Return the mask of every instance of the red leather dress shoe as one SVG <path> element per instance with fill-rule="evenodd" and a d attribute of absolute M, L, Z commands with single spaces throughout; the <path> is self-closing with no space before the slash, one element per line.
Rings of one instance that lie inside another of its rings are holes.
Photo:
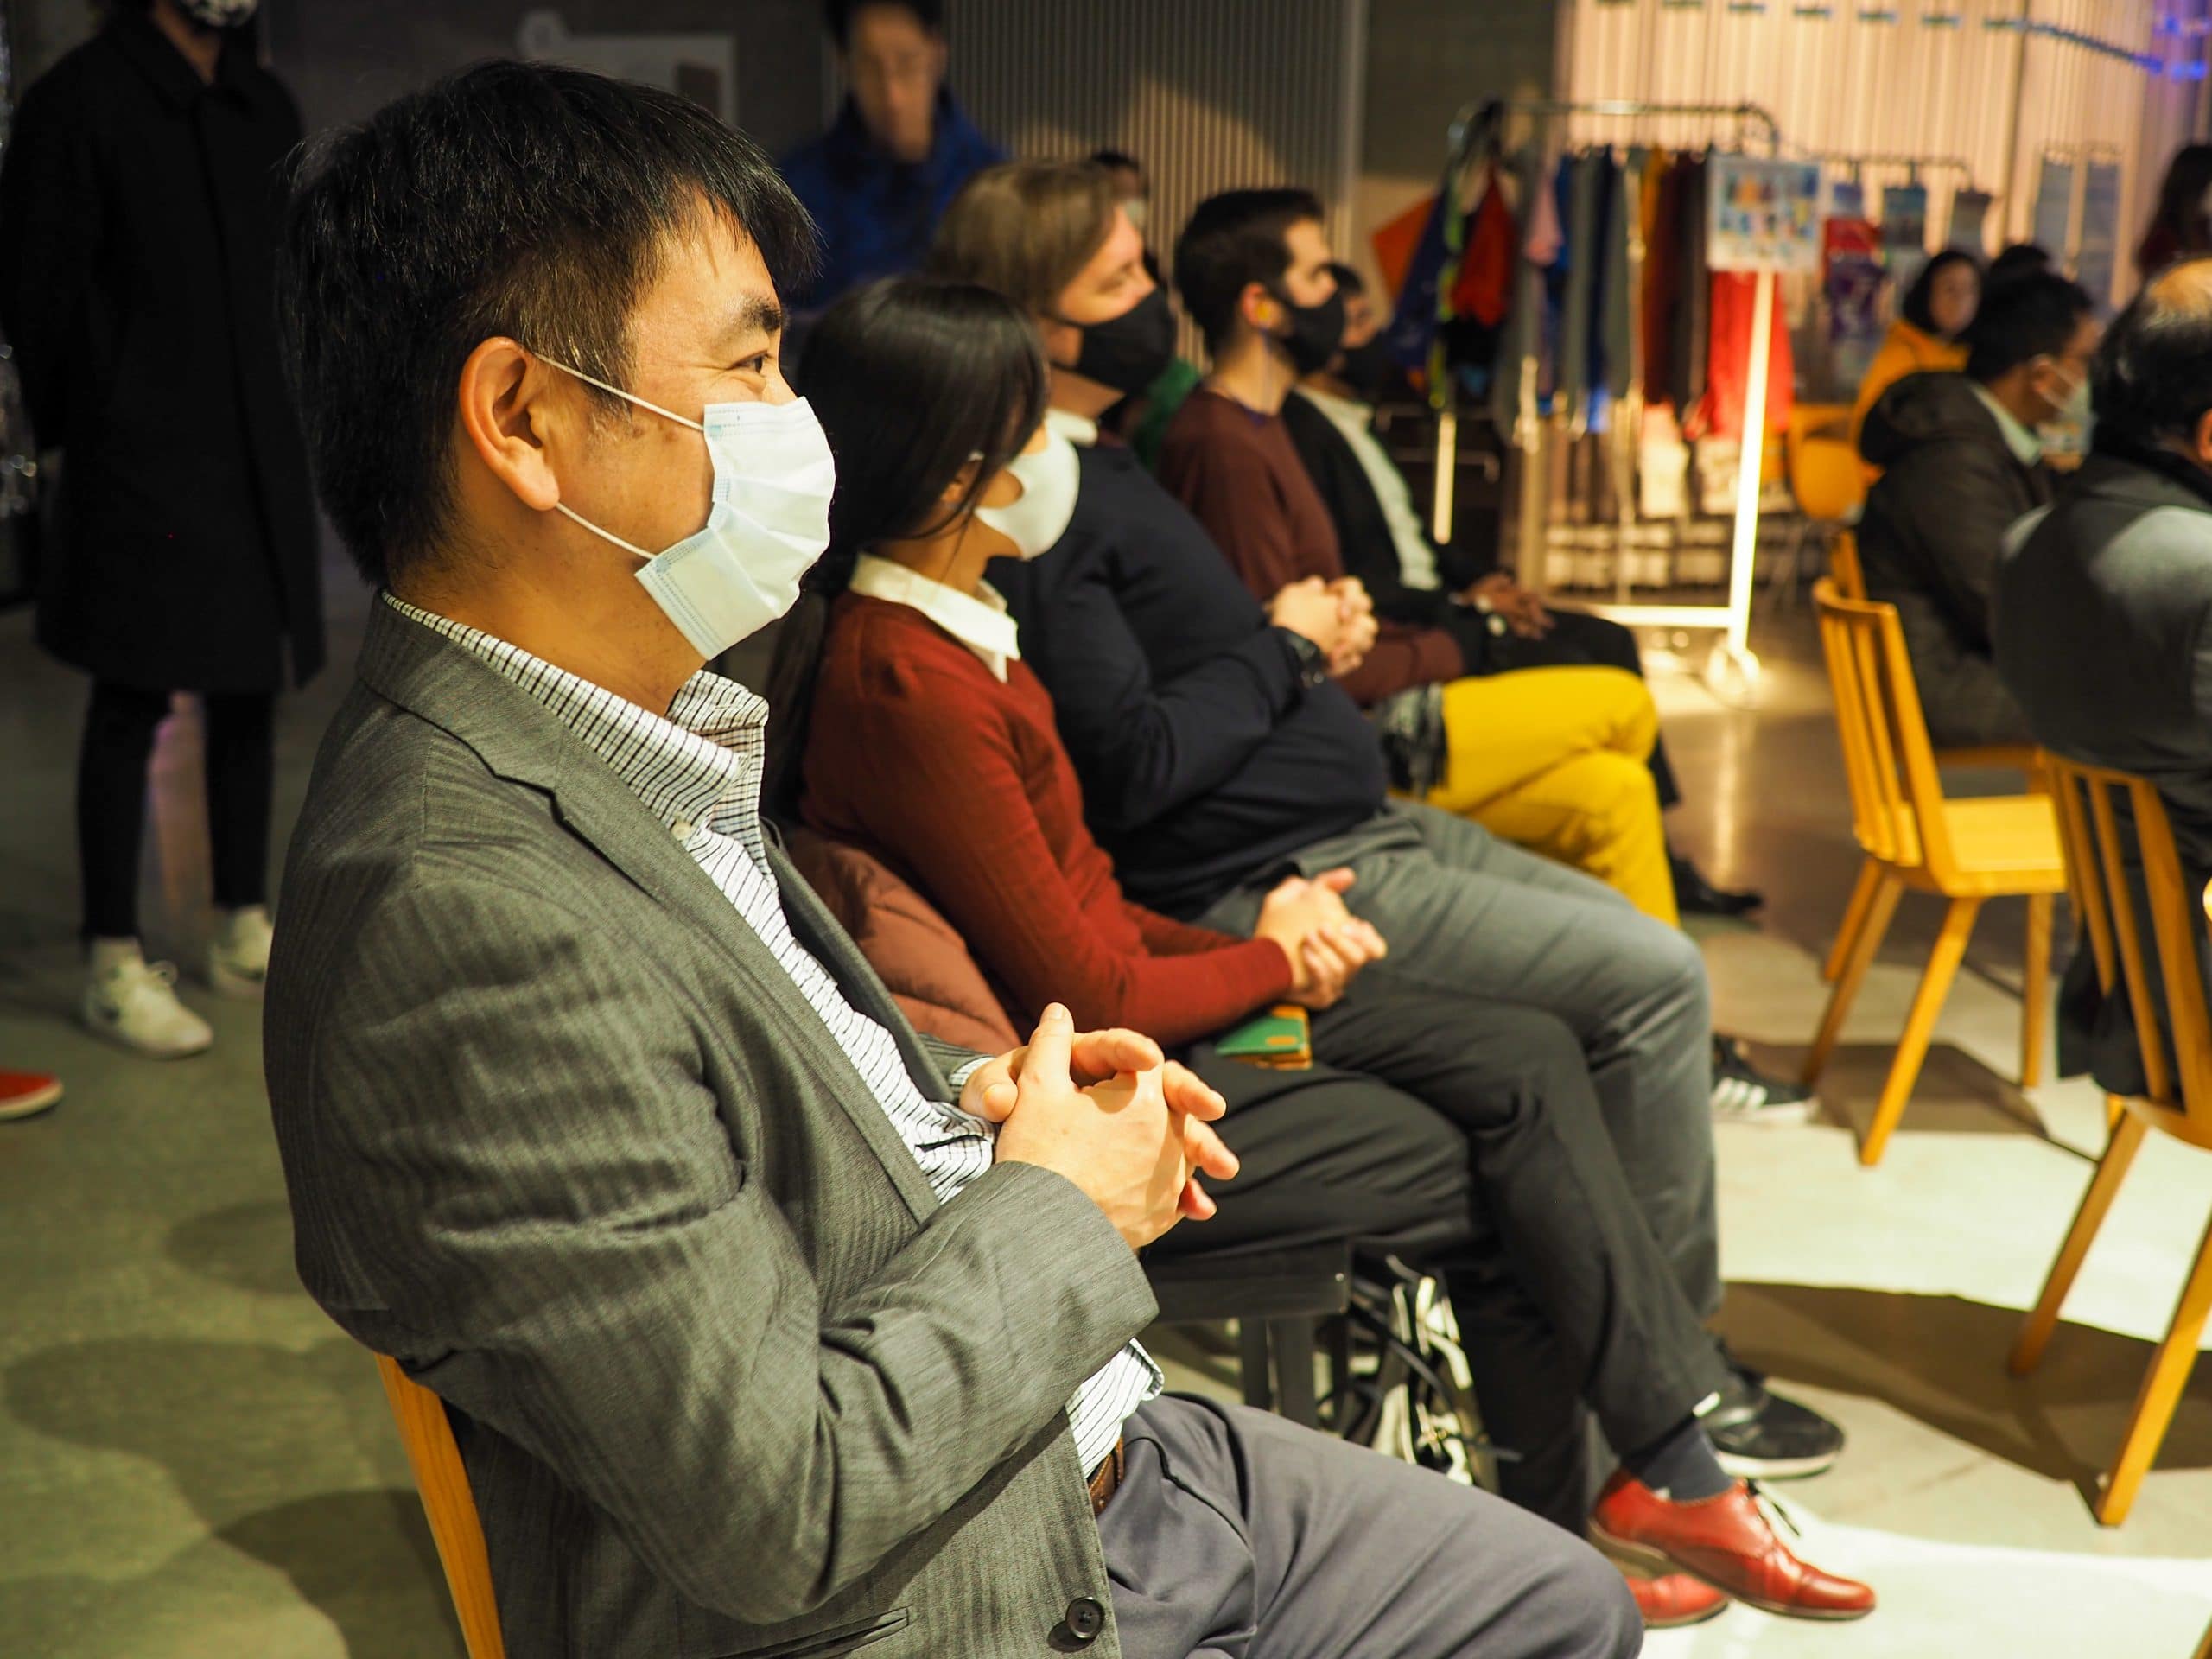
<path fill-rule="evenodd" d="M 1617 1470 L 1599 1498 L 1592 1517 L 1592 1540 L 1618 1558 L 1657 1569 L 1686 1572 L 1733 1598 L 1776 1615 L 1833 1620 L 1857 1619 L 1874 1610 L 1875 1592 L 1866 1585 L 1824 1573 L 1796 1558 L 1778 1538 L 1745 1484 L 1739 1481 L 1720 1496 L 1680 1503 L 1662 1499 L 1624 1470 Z"/>
<path fill-rule="evenodd" d="M 1722 1612 L 1728 1604 L 1728 1597 L 1696 1579 L 1684 1573 L 1668 1573 L 1650 1579 L 1624 1574 L 1647 1629 L 1671 1629 L 1703 1623 Z"/>

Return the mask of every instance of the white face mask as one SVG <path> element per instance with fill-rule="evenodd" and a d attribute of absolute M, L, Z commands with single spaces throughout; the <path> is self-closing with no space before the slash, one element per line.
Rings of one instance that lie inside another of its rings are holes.
<path fill-rule="evenodd" d="M 709 659 L 787 613 L 798 601 L 802 579 L 829 544 L 829 511 L 836 481 L 834 460 L 826 437 L 808 402 L 707 404 L 702 422 L 692 421 L 548 358 L 550 365 L 703 435 L 714 468 L 710 515 L 703 529 L 657 554 L 635 546 L 556 503 L 559 512 L 645 563 L 637 579 L 694 648 Z"/>
<path fill-rule="evenodd" d="M 257 9 L 258 0 L 178 0 L 179 9 L 190 20 L 209 29 L 227 29 L 241 24 L 251 16 Z"/>
<path fill-rule="evenodd" d="M 1006 471 L 1023 485 L 1023 494 L 1014 502 L 1004 506 L 978 505 L 975 517 L 1013 542 L 1020 560 L 1033 560 L 1056 545 L 1066 531 L 1076 505 L 1079 485 L 1079 464 L 1074 447 L 1058 434 L 1048 432 L 1045 447 L 1033 453 L 1017 454 L 1009 462 Z"/>

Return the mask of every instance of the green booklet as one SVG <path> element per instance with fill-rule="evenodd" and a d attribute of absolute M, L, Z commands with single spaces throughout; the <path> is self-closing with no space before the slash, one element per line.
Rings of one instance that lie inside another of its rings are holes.
<path fill-rule="evenodd" d="M 1294 1004 L 1281 1004 L 1227 1033 L 1216 1045 L 1217 1052 L 1224 1058 L 1286 1068 L 1302 1068 L 1312 1065 L 1311 1032 L 1307 1011 Z"/>

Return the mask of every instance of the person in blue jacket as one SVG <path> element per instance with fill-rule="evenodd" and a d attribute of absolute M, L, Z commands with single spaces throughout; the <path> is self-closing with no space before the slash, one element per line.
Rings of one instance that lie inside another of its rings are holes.
<path fill-rule="evenodd" d="M 819 276 L 798 301 L 807 310 L 823 307 L 851 286 L 919 266 L 942 213 L 969 176 L 1006 159 L 1003 152 L 971 124 L 944 86 L 947 54 L 941 0 L 828 0 L 827 22 L 850 92 L 830 130 L 791 152 L 780 164 L 784 176 L 820 228 L 824 247 Z"/>

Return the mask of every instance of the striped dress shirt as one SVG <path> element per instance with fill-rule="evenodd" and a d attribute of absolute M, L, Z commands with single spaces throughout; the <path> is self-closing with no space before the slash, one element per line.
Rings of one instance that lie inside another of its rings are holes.
<path fill-rule="evenodd" d="M 413 607 L 387 593 L 384 599 L 403 615 L 453 640 L 543 704 L 607 765 L 671 833 L 772 954 L 852 1062 L 943 1204 L 991 1168 L 995 1126 L 923 1096 L 912 1079 L 891 1032 L 852 1007 L 830 975 L 791 932 L 769 863 L 759 806 L 765 767 L 766 702 L 735 682 L 702 670 L 684 683 L 664 718 L 490 634 Z M 1110 1453 L 1130 1413 L 1164 1388 L 1164 1377 L 1140 1344 L 1132 1341 L 1080 1387 L 1067 1410 L 1084 1469 L 1093 1471 Z"/>

